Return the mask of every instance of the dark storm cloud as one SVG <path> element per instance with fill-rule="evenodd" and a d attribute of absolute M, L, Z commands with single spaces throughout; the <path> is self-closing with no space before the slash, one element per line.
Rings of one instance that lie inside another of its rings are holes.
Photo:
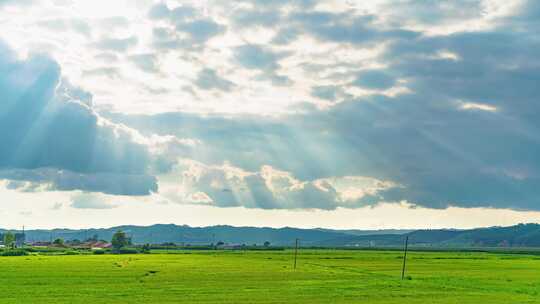
<path fill-rule="evenodd" d="M 92 109 L 91 95 L 70 85 L 67 81 L 60 82 L 60 68 L 56 62 L 46 56 L 34 55 L 23 61 L 19 61 L 5 45 L 0 44 L 0 91 L 2 95 L 0 111 L 0 168 L 5 179 L 26 180 L 53 184 L 56 189 L 85 189 L 120 194 L 148 194 L 158 188 L 152 177 L 145 176 L 151 160 L 147 147 L 135 142 L 130 130 L 102 120 Z M 44 168 L 55 168 L 66 172 L 54 174 L 49 171 L 36 171 Z"/>

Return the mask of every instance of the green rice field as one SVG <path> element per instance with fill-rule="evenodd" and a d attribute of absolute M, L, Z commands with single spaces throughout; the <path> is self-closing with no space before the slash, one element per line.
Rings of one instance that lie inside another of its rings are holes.
<path fill-rule="evenodd" d="M 540 257 L 524 254 L 453 252 L 409 252 L 406 279 L 401 281 L 402 254 L 397 251 L 325 250 L 300 250 L 298 260 L 298 268 L 293 270 L 293 251 L 280 251 L 190 251 L 129 255 L 59 255 L 53 256 L 39 255 L 16 257 L 0 257 L 0 303 L 424 303 L 540 303 Z"/>

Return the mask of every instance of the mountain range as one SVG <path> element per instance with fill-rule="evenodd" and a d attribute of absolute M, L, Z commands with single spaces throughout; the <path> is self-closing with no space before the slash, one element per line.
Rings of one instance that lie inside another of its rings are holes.
<path fill-rule="evenodd" d="M 343 230 L 321 229 L 279 228 L 241 227 L 225 226 L 195 227 L 168 224 L 159 224 L 150 226 L 123 226 L 101 229 L 79 229 L 29 230 L 25 231 L 27 242 L 48 241 L 58 238 L 62 238 L 66 241 L 75 240 L 85 240 L 92 237 L 109 241 L 116 231 L 121 230 L 127 233 L 136 244 L 150 243 L 157 244 L 170 242 L 178 244 L 203 245 L 220 242 L 231 244 L 262 244 L 267 241 L 276 246 L 291 246 L 298 237 L 302 246 L 333 247 L 399 247 L 403 245 L 404 239 L 408 237 L 410 246 L 421 247 L 446 247 L 450 248 L 481 247 L 540 247 L 540 224 L 523 224 L 507 227 L 493 227 L 462 230 L 452 229 L 417 230 Z M 0 234 L 7 231 L 0 229 Z"/>
<path fill-rule="evenodd" d="M 133 242 L 138 244 L 151 243 L 156 244 L 167 243 L 201 245 L 207 245 L 213 243 L 222 242 L 230 244 L 262 244 L 267 241 L 274 245 L 281 246 L 291 246 L 298 237 L 304 246 L 315 246 L 323 241 L 344 238 L 350 236 L 358 236 L 370 234 L 396 234 L 410 232 L 406 230 L 381 230 L 375 231 L 353 230 L 309 229 L 289 228 L 291 227 L 278 228 L 240 227 L 226 226 L 192 227 L 184 225 L 180 226 L 171 224 L 158 224 L 150 226 L 134 226 L 130 225 L 101 229 L 81 229 L 25 230 L 26 242 L 49 241 L 60 238 L 66 241 L 94 238 L 105 240 L 110 240 L 115 232 L 121 230 L 130 236 Z M 0 233 L 5 233 L 6 229 L 0 229 Z M 11 231 L 15 233 L 20 233 L 23 231 Z"/>

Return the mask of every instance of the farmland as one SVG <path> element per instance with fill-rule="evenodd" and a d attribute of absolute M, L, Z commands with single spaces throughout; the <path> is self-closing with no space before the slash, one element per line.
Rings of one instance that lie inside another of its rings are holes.
<path fill-rule="evenodd" d="M 16 257 L 0 257 L 0 303 L 287 303 L 540 303 L 540 256 L 522 254 L 467 252 L 409 252 L 407 278 L 400 280 L 402 255 L 397 251 L 323 250 L 304 250 L 300 251 L 297 271 L 293 269 L 292 251 L 180 251 L 172 253 L 160 253 L 129 255 L 36 255 Z"/>

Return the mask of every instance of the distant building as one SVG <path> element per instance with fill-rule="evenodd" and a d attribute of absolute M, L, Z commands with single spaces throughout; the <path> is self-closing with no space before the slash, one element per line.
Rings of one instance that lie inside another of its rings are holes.
<path fill-rule="evenodd" d="M 71 247 L 82 249 L 105 249 L 112 248 L 112 245 L 109 243 L 105 241 L 89 241 L 79 244 L 74 245 Z"/>
<path fill-rule="evenodd" d="M 52 245 L 52 243 L 50 242 L 40 241 L 35 242 L 31 243 L 31 246 L 34 247 L 48 247 Z"/>
<path fill-rule="evenodd" d="M 244 248 L 246 246 L 242 244 L 223 244 L 218 246 L 217 247 L 217 248 L 225 250 L 239 250 Z"/>
<path fill-rule="evenodd" d="M 107 249 L 112 248 L 112 244 L 107 242 L 97 242 L 91 245 L 92 250 L 93 249 Z"/>

